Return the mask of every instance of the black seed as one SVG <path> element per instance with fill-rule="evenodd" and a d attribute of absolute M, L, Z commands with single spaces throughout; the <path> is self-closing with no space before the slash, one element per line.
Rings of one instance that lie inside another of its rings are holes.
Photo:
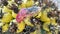
<path fill-rule="evenodd" d="M 33 0 L 36 2 L 38 0 Z"/>
<path fill-rule="evenodd" d="M 15 30 L 12 32 L 16 32 L 17 31 L 17 27 L 15 23 L 12 23 L 12 24 L 9 29 L 11 33 L 12 30 Z"/>
<path fill-rule="evenodd" d="M 2 4 L 5 6 L 9 5 L 8 4 L 7 0 L 2 0 Z"/>
<path fill-rule="evenodd" d="M 0 19 L 3 18 L 3 14 L 1 9 L 0 15 Z"/>
<path fill-rule="evenodd" d="M 27 32 L 30 31 L 31 27 L 32 26 L 26 26 L 24 30 L 23 31 L 23 32 Z"/>
<path fill-rule="evenodd" d="M 14 8 L 13 11 L 14 9 L 14 13 L 18 13 L 18 8 Z"/>
<path fill-rule="evenodd" d="M 25 33 L 28 34 L 30 34 L 30 32 Z"/>
<path fill-rule="evenodd" d="M 58 31 L 58 34 L 60 34 L 60 31 Z"/>
<path fill-rule="evenodd" d="M 37 28 L 33 27 L 30 29 L 30 32 L 34 32 L 36 29 Z"/>
<path fill-rule="evenodd" d="M 14 4 L 13 3 L 11 9 L 15 12 L 13 13 L 18 13 L 19 10 L 18 7 Z"/>
<path fill-rule="evenodd" d="M 60 23 L 60 19 L 57 19 L 57 23 Z"/>
<path fill-rule="evenodd" d="M 25 28 L 23 31 L 24 32 L 26 32 Z"/>
<path fill-rule="evenodd" d="M 43 25 L 44 23 L 44 22 L 40 20 L 40 24 Z"/>
<path fill-rule="evenodd" d="M 0 13 L 0 20 L 3 16 L 2 13 L 1 15 Z"/>
<path fill-rule="evenodd" d="M 15 0 L 16 4 L 21 5 L 22 4 L 22 0 Z M 18 4 L 18 2 L 19 2 L 19 3 Z"/>
<path fill-rule="evenodd" d="M 2 33 L 2 27 L 0 27 L 0 33 Z"/>
<path fill-rule="evenodd" d="M 26 30 L 29 31 L 31 27 L 32 26 L 26 26 Z"/>
<path fill-rule="evenodd" d="M 35 18 L 31 17 L 30 20 L 32 24 L 36 23 L 32 20 Z"/>
<path fill-rule="evenodd" d="M 50 18 L 51 16 L 52 18 L 51 12 L 48 12 L 47 16 Z"/>
<path fill-rule="evenodd" d="M 31 19 L 30 20 L 32 24 L 39 24 L 40 21 L 39 18 L 31 17 Z"/>

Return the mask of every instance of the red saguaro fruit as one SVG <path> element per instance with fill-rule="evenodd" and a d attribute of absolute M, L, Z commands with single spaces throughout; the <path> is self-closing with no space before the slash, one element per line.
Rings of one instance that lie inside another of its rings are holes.
<path fill-rule="evenodd" d="M 19 23 L 24 20 L 24 17 L 26 17 L 27 11 L 24 7 L 23 9 L 21 9 L 17 15 L 16 19 L 18 23 L 19 21 Z"/>

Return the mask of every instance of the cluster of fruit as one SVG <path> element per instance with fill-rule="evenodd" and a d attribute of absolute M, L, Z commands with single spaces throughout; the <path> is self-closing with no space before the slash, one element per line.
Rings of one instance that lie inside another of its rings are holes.
<path fill-rule="evenodd" d="M 60 11 L 58 11 L 58 8 L 54 5 L 56 4 L 51 1 L 47 0 L 1 0 L 0 3 L 0 33 L 2 34 L 53 34 L 51 33 L 55 34 L 53 33 L 58 34 L 56 33 L 60 31 L 58 31 L 60 24 L 59 26 L 60 22 Z M 44 33 L 42 33 L 42 32 L 43 32 Z"/>

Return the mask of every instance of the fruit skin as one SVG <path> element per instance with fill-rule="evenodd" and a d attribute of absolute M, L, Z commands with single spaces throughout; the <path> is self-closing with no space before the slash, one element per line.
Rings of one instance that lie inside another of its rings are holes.
<path fill-rule="evenodd" d="M 7 32 L 8 30 L 9 24 L 6 24 L 2 26 L 2 32 Z"/>
<path fill-rule="evenodd" d="M 11 11 L 7 6 L 4 6 L 2 10 L 4 11 L 2 12 L 5 12 L 12 13 L 12 9 Z"/>
<path fill-rule="evenodd" d="M 2 22 L 3 23 L 9 23 L 10 22 L 12 18 L 12 14 L 8 13 L 6 13 L 3 15 Z"/>
<path fill-rule="evenodd" d="M 27 8 L 33 6 L 34 3 L 33 0 L 27 0 L 26 5 Z"/>
<path fill-rule="evenodd" d="M 11 27 L 14 23 L 15 25 L 16 23 L 17 29 L 15 33 L 19 33 L 23 31 L 25 27 L 25 24 L 22 20 L 21 23 L 17 23 L 16 19 L 12 19 L 14 20 L 11 20 L 10 25 Z"/>
<path fill-rule="evenodd" d="M 47 34 L 51 34 L 51 33 L 48 27 L 49 26 L 51 21 L 50 20 L 50 19 L 47 15 L 47 14 L 50 10 L 51 9 L 48 8 L 44 9 L 41 13 L 41 18 L 40 16 L 41 21 L 43 21 L 44 22 L 43 27 L 44 30 L 48 32 Z"/>
<path fill-rule="evenodd" d="M 50 22 L 50 20 L 47 16 L 47 12 L 48 11 L 44 10 L 41 15 L 41 20 L 45 22 L 48 21 Z"/>
<path fill-rule="evenodd" d="M 30 26 L 34 26 L 30 21 L 30 17 L 26 17 L 24 20 L 25 24 L 29 25 Z M 25 19 L 26 19 L 26 20 L 25 21 Z"/>
<path fill-rule="evenodd" d="M 39 12 L 36 17 L 36 18 L 40 18 L 41 16 L 41 12 Z"/>
<path fill-rule="evenodd" d="M 43 21 L 44 22 L 43 27 L 44 30 L 49 32 L 49 30 L 48 26 L 50 23 L 50 18 L 47 17 L 47 13 L 46 9 L 42 12 L 41 13 L 41 21 Z"/>
<path fill-rule="evenodd" d="M 17 7 L 20 9 L 25 8 L 26 8 L 26 4 L 24 3 L 23 3 Z"/>
<path fill-rule="evenodd" d="M 47 8 L 42 12 L 41 16 L 41 20 L 45 23 L 43 24 L 43 28 L 47 33 L 48 34 L 52 34 L 52 33 L 49 28 L 50 23 L 51 24 L 54 24 L 54 27 L 56 23 L 56 19 L 54 18 L 52 18 L 52 19 L 47 16 L 48 12 L 52 11 L 51 10 L 51 8 Z"/>
<path fill-rule="evenodd" d="M 15 18 L 16 18 L 17 14 L 18 14 L 19 10 L 17 5 L 13 3 L 14 4 L 9 5 L 11 6 L 10 9 L 11 10 L 12 10 L 11 14 L 12 12 L 12 17 Z"/>
<path fill-rule="evenodd" d="M 12 11 L 12 17 L 15 18 L 16 18 L 17 14 Z"/>
<path fill-rule="evenodd" d="M 17 25 L 18 26 L 17 33 L 19 33 L 23 31 L 25 27 L 25 24 L 22 20 L 20 24 L 19 22 Z"/>

